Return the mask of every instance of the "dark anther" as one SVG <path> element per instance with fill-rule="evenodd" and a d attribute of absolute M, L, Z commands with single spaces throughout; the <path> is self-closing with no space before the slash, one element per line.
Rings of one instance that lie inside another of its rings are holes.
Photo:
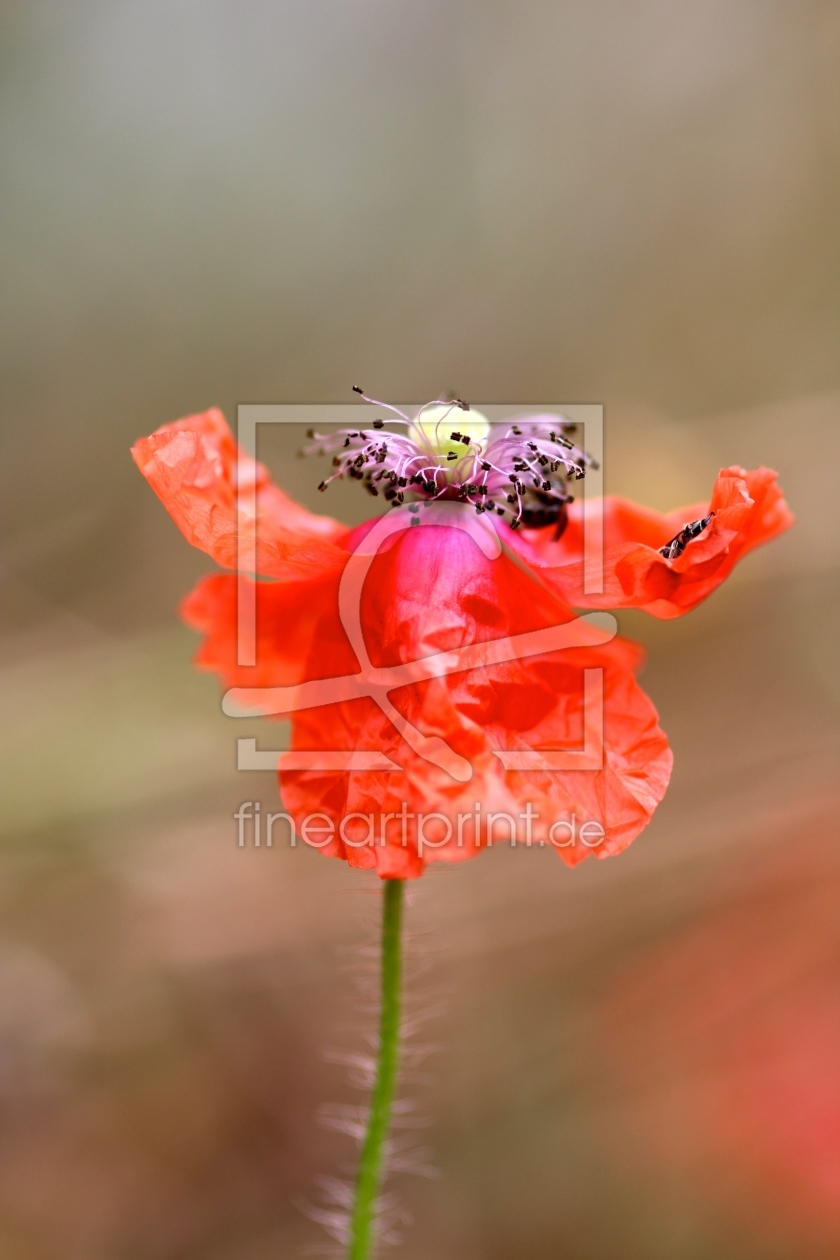
<path fill-rule="evenodd" d="M 516 501 L 516 497 L 512 495 L 510 495 L 506 496 L 508 504 L 514 504 Z"/>
<path fill-rule="evenodd" d="M 447 455 L 447 461 L 455 461 L 458 457 L 456 452 L 449 452 Z"/>
<path fill-rule="evenodd" d="M 377 430 L 381 430 L 384 426 L 384 419 L 378 418 L 373 421 L 373 428 Z"/>
<path fill-rule="evenodd" d="M 491 471 L 491 464 L 485 461 L 481 461 L 480 468 L 484 471 Z"/>
<path fill-rule="evenodd" d="M 488 495 L 488 487 L 485 485 L 480 485 L 478 488 L 478 493 L 481 495 Z"/>
<path fill-rule="evenodd" d="M 459 408 L 465 412 L 470 410 L 470 404 L 460 399 L 455 399 L 454 401 Z"/>
<path fill-rule="evenodd" d="M 318 486 L 318 491 L 325 491 L 327 488 L 327 484 L 325 481 L 321 481 Z"/>
<path fill-rule="evenodd" d="M 516 426 L 512 426 L 512 433 L 517 436 L 522 436 L 522 430 Z"/>
<path fill-rule="evenodd" d="M 713 512 L 704 518 L 690 522 L 667 544 L 659 549 L 659 554 L 669 560 L 675 559 L 682 555 L 688 543 L 698 537 L 709 524 L 714 514 Z"/>
<path fill-rule="evenodd" d="M 425 480 L 423 489 L 428 493 L 433 493 L 437 488 L 435 482 L 431 480 Z"/>
<path fill-rule="evenodd" d="M 462 435 L 460 439 L 463 445 L 469 446 L 471 443 L 471 438 L 467 435 Z"/>
<path fill-rule="evenodd" d="M 359 387 L 354 385 L 352 388 L 353 392 L 355 392 L 361 395 L 365 394 L 364 393 L 364 390 Z"/>
<path fill-rule="evenodd" d="M 452 432 L 450 436 L 450 441 L 459 441 L 462 439 L 462 435 L 458 432 Z"/>
<path fill-rule="evenodd" d="M 314 439 L 315 435 L 315 432 L 313 428 L 306 429 L 306 437 L 309 439 Z"/>
<path fill-rule="evenodd" d="M 551 525 L 557 527 L 554 536 L 555 541 L 562 535 L 567 523 L 567 517 L 565 497 L 540 490 L 529 493 L 521 512 L 521 524 L 528 528 L 541 528 Z"/>

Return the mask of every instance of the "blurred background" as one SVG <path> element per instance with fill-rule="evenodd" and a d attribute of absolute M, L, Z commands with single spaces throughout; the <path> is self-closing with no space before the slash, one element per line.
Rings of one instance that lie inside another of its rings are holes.
<path fill-rule="evenodd" d="M 671 788 L 652 825 L 622 858 L 567 871 L 553 853 L 497 850 L 416 886 L 408 918 L 425 971 L 414 992 L 438 1051 L 406 1092 L 416 1099 L 439 1179 L 395 1178 L 394 1191 L 414 1221 L 398 1254 L 413 1260 L 826 1260 L 840 1252 L 840 857 L 837 842 L 840 303 L 840 8 L 833 2 L 458 3 L 69 0 L 61 5 L 7 0 L 2 9 L 3 297 L 3 842 L 0 859 L 0 1252 L 14 1260 L 278 1260 L 319 1247 L 318 1180 L 353 1166 L 353 1143 L 316 1121 L 323 1104 L 358 1100 L 329 1052 L 358 1050 L 365 1021 L 353 987 L 379 914 L 374 882 L 305 849 L 237 850 L 233 811 L 242 800 L 277 801 L 273 776 L 234 772 L 234 726 L 221 716 L 215 680 L 190 668 L 196 638 L 176 621 L 177 600 L 212 564 L 183 541 L 128 458 L 132 440 L 185 413 L 242 402 L 351 401 L 355 382 L 385 398 L 426 398 L 444 389 L 482 400 L 602 402 L 607 410 L 606 487 L 666 509 L 707 496 L 722 463 L 776 466 L 799 523 L 781 542 L 748 558 L 713 599 L 679 623 L 621 618 L 650 651 L 643 684 L 658 706 L 677 759 Z M 359 519 L 367 504 L 315 496 L 311 469 L 290 460 L 292 434 L 271 433 L 262 452 L 282 484 L 314 506 Z"/>

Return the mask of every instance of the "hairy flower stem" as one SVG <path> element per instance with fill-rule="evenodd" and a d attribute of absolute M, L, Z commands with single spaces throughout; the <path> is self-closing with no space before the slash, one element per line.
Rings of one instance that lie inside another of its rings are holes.
<path fill-rule="evenodd" d="M 376 1209 L 397 1073 L 402 996 L 402 948 L 403 880 L 384 880 L 384 890 L 381 944 L 381 1000 L 379 1042 L 374 1083 L 371 1098 L 367 1130 L 359 1161 L 350 1223 L 348 1260 L 368 1260 L 373 1255 Z"/>

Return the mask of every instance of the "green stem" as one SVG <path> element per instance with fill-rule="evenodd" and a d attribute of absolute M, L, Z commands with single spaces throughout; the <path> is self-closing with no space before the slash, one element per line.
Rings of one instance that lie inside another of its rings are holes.
<path fill-rule="evenodd" d="M 381 945 L 381 1000 L 379 1042 L 374 1085 L 371 1097 L 367 1131 L 361 1152 L 355 1186 L 354 1201 L 350 1224 L 348 1260 L 368 1260 L 373 1253 L 376 1207 L 382 1175 L 383 1160 L 397 1075 L 402 994 L 402 949 L 401 934 L 403 903 L 402 880 L 384 880 L 384 894 Z"/>

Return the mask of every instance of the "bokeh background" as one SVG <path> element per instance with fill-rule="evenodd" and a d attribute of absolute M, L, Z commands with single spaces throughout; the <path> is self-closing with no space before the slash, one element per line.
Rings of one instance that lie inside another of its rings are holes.
<path fill-rule="evenodd" d="M 644 679 L 676 752 L 672 786 L 651 827 L 622 858 L 567 871 L 552 853 L 499 850 L 421 881 L 410 908 L 423 1039 L 436 1046 L 423 1079 L 409 1083 L 439 1178 L 397 1177 L 393 1188 L 414 1222 L 398 1255 L 417 1260 L 826 1260 L 840 1251 L 840 856 L 838 852 L 838 430 L 840 391 L 840 8 L 831 0 L 568 3 L 162 0 L 7 2 L 2 6 L 3 296 L 3 843 L 0 860 L 0 1252 L 11 1260 L 283 1260 L 319 1246 L 318 1181 L 353 1164 L 351 1140 L 316 1121 L 323 1104 L 359 1101 L 329 1052 L 357 1050 L 366 1021 L 355 986 L 378 915 L 374 883 L 305 849 L 237 850 L 232 812 L 241 800 L 275 801 L 273 776 L 234 773 L 234 728 L 221 716 L 215 680 L 190 670 L 195 638 L 176 622 L 176 601 L 211 564 L 183 542 L 127 456 L 134 438 L 187 412 L 246 401 L 350 401 L 355 382 L 387 398 L 423 398 L 450 388 L 468 398 L 605 403 L 608 488 L 668 508 L 706 496 L 721 464 L 775 465 L 799 519 L 793 532 L 743 565 L 709 602 L 679 623 L 621 618 L 650 651 Z M 263 452 L 281 482 L 316 507 L 310 472 L 274 434 Z"/>

